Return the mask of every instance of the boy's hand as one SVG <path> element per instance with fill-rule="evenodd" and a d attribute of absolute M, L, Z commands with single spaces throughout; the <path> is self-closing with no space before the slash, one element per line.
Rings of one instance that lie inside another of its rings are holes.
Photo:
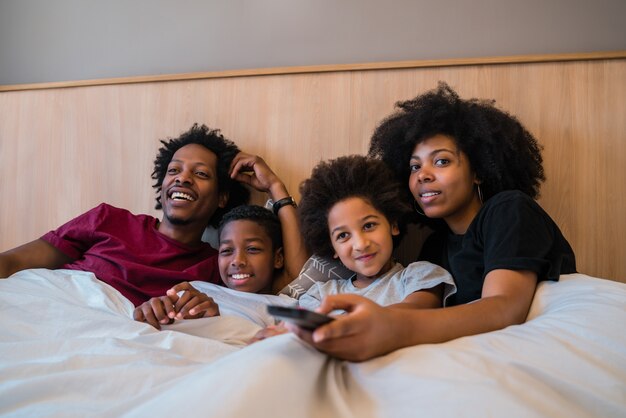
<path fill-rule="evenodd" d="M 248 185 L 259 191 L 268 193 L 272 199 L 277 200 L 288 195 L 284 185 L 280 179 L 271 169 L 265 161 L 261 157 L 254 155 L 241 152 L 236 155 L 231 164 L 231 178 Z"/>
<path fill-rule="evenodd" d="M 166 296 L 159 297 L 154 297 L 134 309 L 133 316 L 134 320 L 147 323 L 159 330 L 161 329 L 161 324 L 169 324 L 173 322 L 175 313 L 174 308 L 174 304 L 172 300 Z"/>
<path fill-rule="evenodd" d="M 173 311 L 168 313 L 170 318 L 175 319 L 194 319 L 204 317 L 220 316 L 219 308 L 212 298 L 196 289 L 187 282 L 182 282 L 173 287 L 166 292 L 167 296 L 173 303 Z"/>

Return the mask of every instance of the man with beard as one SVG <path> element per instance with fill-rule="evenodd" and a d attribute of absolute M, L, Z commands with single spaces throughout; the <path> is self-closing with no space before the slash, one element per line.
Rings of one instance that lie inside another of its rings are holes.
<path fill-rule="evenodd" d="M 249 202 L 249 192 L 242 182 L 267 193 L 274 202 L 281 202 L 279 216 L 292 252 L 285 253 L 286 267 L 294 278 L 307 257 L 298 230 L 295 204 L 283 204 L 288 200 L 293 203 L 284 185 L 261 158 L 242 153 L 233 142 L 223 137 L 219 131 L 195 124 L 178 138 L 163 140 L 154 163 L 153 177 L 157 194 L 157 209 L 164 210 L 161 221 L 149 215 L 135 215 L 126 210 L 103 203 L 34 241 L 0 254 L 0 277 L 4 278 L 18 271 L 31 268 L 65 269 L 90 271 L 100 280 L 117 289 L 136 306 L 155 296 L 163 296 L 168 289 L 181 282 L 199 280 L 220 284 L 216 250 L 200 239 L 207 226 L 217 226 L 223 214 L 231 208 Z"/>

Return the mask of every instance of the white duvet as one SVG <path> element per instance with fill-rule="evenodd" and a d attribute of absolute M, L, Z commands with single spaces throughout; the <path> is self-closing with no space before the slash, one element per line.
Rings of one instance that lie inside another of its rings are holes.
<path fill-rule="evenodd" d="M 145 417 L 399 417 L 626 417 L 626 285 L 579 274 L 563 276 L 559 283 L 542 283 L 538 288 L 527 323 L 495 332 L 459 339 L 443 344 L 410 347 L 364 363 L 350 363 L 328 358 L 288 333 L 247 347 L 244 342 L 263 326 L 274 322 L 265 312 L 266 303 L 294 304 L 291 298 L 236 293 L 220 287 L 195 283 L 220 303 L 221 317 L 176 322 L 160 331 L 132 320 L 132 305 L 116 291 L 83 271 L 26 270 L 0 282 L 0 415 L 22 417 L 113 417 L 122 416 Z"/>

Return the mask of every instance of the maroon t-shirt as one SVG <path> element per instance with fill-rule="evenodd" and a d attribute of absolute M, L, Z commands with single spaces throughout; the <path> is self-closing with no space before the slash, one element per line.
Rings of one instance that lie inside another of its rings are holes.
<path fill-rule="evenodd" d="M 221 284 L 217 260 L 217 251 L 204 242 L 200 247 L 189 247 L 158 232 L 156 218 L 146 215 L 135 215 L 126 210 L 117 208 L 103 203 L 70 221 L 59 228 L 46 234 L 41 238 L 75 260 L 61 267 L 68 269 L 88 271 L 94 273 L 97 278 L 117 289 L 136 306 L 155 296 L 163 296 L 168 289 L 180 282 L 198 280 Z"/>

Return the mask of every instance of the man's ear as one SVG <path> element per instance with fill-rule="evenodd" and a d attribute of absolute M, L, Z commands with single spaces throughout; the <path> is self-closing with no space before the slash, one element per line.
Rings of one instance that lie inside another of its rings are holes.
<path fill-rule="evenodd" d="M 276 248 L 274 255 L 274 268 L 276 269 L 280 269 L 284 267 L 284 257 L 283 248 L 281 247 L 277 249 Z"/>
<path fill-rule="evenodd" d="M 223 209 L 227 204 L 228 202 L 229 197 L 229 193 L 220 193 L 218 197 L 218 207 Z"/>
<path fill-rule="evenodd" d="M 393 222 L 391 225 L 391 232 L 392 236 L 397 236 L 400 234 L 400 230 L 397 222 Z"/>

